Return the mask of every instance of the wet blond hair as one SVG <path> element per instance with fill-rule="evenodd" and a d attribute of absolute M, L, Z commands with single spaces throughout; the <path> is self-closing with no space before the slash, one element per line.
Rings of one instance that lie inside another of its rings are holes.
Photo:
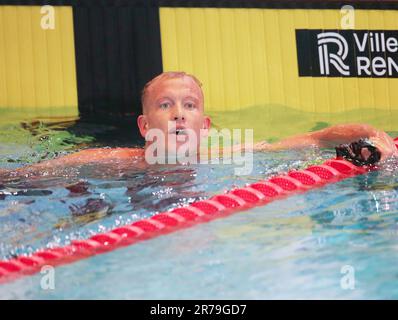
<path fill-rule="evenodd" d="M 157 81 L 165 79 L 173 79 L 187 77 L 191 78 L 198 86 L 203 96 L 202 85 L 202 84 L 195 76 L 182 71 L 167 71 L 169 72 L 164 72 L 160 74 L 145 84 L 144 88 L 143 88 L 141 96 L 142 112 L 144 112 L 145 106 L 145 101 L 148 94 L 149 88 L 157 82 Z"/>

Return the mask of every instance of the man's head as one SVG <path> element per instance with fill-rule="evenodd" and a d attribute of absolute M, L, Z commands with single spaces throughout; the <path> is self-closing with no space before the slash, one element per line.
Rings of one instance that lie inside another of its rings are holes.
<path fill-rule="evenodd" d="M 145 137 L 150 129 L 157 129 L 163 132 L 166 140 L 165 149 L 169 145 L 173 146 L 177 136 L 185 136 L 188 128 L 195 133 L 197 138 L 197 145 L 193 146 L 197 148 L 203 135 L 202 129 L 210 129 L 210 118 L 204 115 L 204 98 L 200 83 L 195 77 L 184 72 L 166 72 L 159 75 L 146 84 L 142 93 L 142 102 L 143 114 L 139 116 L 137 121 L 141 135 Z M 170 124 L 175 125 L 175 130 L 170 130 Z M 177 142 L 176 148 L 186 141 Z"/>

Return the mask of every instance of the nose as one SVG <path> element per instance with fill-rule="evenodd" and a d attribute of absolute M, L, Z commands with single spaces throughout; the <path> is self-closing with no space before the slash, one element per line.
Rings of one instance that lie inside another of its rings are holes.
<path fill-rule="evenodd" d="M 174 111 L 175 111 L 173 115 L 172 114 L 172 119 L 175 121 L 185 121 L 184 109 L 183 108 L 180 104 L 177 104 Z"/>
<path fill-rule="evenodd" d="M 180 121 L 178 120 L 184 121 L 185 119 L 186 118 L 182 115 L 183 116 L 174 116 L 173 120 L 176 121 Z"/>

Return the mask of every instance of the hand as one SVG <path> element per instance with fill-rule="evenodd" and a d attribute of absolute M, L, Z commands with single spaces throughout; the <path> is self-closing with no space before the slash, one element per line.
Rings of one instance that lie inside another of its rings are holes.
<path fill-rule="evenodd" d="M 378 149 L 381 153 L 381 161 L 383 161 L 393 156 L 398 156 L 398 150 L 393 140 L 388 134 L 383 131 L 377 131 L 376 135 L 369 138 L 369 139 Z"/>

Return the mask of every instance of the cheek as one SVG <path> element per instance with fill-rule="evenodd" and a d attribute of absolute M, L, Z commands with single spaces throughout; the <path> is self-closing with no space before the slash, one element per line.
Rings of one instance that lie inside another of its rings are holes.
<path fill-rule="evenodd" d="M 203 129 L 203 121 L 200 117 L 196 117 L 194 121 L 192 122 L 190 127 L 195 133 L 197 137 L 197 139 L 201 139 L 202 138 L 202 134 L 201 130 Z"/>
<path fill-rule="evenodd" d="M 159 129 L 163 130 L 163 129 L 167 128 L 168 123 L 167 121 L 167 117 L 162 113 L 156 113 L 155 115 L 154 113 L 148 121 L 148 127 L 152 129 Z"/>
<path fill-rule="evenodd" d="M 203 117 L 199 117 L 196 122 L 195 125 L 195 127 L 199 134 L 200 132 L 200 130 L 205 128 L 203 128 L 204 124 L 204 119 Z"/>
<path fill-rule="evenodd" d="M 191 125 L 191 127 L 196 129 L 197 128 L 202 128 L 203 124 L 203 120 L 204 120 L 202 115 L 195 112 L 191 113 L 193 114 L 189 114 L 188 120 Z"/>

